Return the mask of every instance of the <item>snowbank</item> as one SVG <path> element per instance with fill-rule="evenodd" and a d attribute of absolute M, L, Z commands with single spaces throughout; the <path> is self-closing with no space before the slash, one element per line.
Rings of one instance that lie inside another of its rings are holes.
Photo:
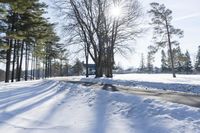
<path fill-rule="evenodd" d="M 118 92 L 110 92 L 102 90 L 97 90 L 79 85 L 52 80 L 28 82 L 25 84 L 19 84 L 15 89 L 12 83 L 7 85 L 5 90 L 1 86 L 0 97 L 0 132 L 5 133 L 112 133 L 168 133 L 176 132 L 179 133 L 191 133 L 200 132 L 200 109 L 182 105 L 151 99 L 144 98 Z"/>

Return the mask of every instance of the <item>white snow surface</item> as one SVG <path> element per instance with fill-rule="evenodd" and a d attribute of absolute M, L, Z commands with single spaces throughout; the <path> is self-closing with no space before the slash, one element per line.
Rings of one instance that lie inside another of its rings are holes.
<path fill-rule="evenodd" d="M 113 79 L 105 78 L 96 78 L 90 77 L 92 78 L 76 77 L 75 77 L 72 79 L 79 80 L 86 82 L 100 83 L 108 84 L 112 84 L 120 86 L 126 86 L 131 87 L 137 89 L 152 89 L 154 90 L 159 89 L 163 90 L 176 91 L 189 93 L 198 94 L 200 93 L 200 75 L 183 75 L 177 74 L 177 76 L 176 78 L 172 78 L 172 74 L 116 74 L 118 75 L 114 75 Z"/>
<path fill-rule="evenodd" d="M 27 82 L 12 83 L 8 84 L 0 83 L 0 133 L 200 133 L 200 109 L 183 105 L 147 98 L 132 95 L 119 92 L 112 92 L 94 89 L 75 84 L 64 82 L 60 80 L 48 79 L 50 80 L 42 80 Z"/>

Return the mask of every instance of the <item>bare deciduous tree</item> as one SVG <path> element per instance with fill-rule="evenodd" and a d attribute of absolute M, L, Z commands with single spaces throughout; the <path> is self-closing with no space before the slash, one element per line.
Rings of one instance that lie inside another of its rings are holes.
<path fill-rule="evenodd" d="M 139 19 L 142 14 L 141 8 L 139 2 L 136 0 L 77 0 L 55 0 L 57 4 L 56 4 L 59 8 L 65 17 L 66 24 L 64 29 L 67 30 L 68 35 L 67 37 L 70 44 L 78 44 L 82 43 L 85 48 L 86 55 L 87 57 L 87 52 L 94 62 L 96 66 L 96 77 L 102 77 L 103 73 L 108 77 L 112 77 L 112 70 L 114 63 L 114 53 L 122 48 L 126 47 L 128 48 L 126 44 L 131 40 L 135 39 L 143 30 L 139 27 L 140 23 Z"/>

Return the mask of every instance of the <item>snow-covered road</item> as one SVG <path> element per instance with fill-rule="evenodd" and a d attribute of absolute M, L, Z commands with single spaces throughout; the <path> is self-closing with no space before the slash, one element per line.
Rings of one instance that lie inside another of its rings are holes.
<path fill-rule="evenodd" d="M 183 104 L 186 105 L 200 108 L 200 95 L 197 95 L 192 93 L 188 93 L 175 91 L 175 92 L 163 90 L 157 90 L 145 89 L 141 89 L 133 88 L 125 86 L 120 86 L 109 84 L 101 84 L 89 82 L 77 81 L 71 81 L 69 80 L 65 82 L 68 82 L 85 86 L 88 86 L 93 89 L 100 89 L 110 91 L 119 91 L 135 95 L 140 96 L 142 96 L 148 98 L 152 98 L 167 101 L 175 103 Z"/>
<path fill-rule="evenodd" d="M 63 82 L 56 80 L 38 80 L 40 81 L 23 82 L 8 84 L 0 83 L 0 133 L 109 133 L 113 132 L 118 133 L 170 133 L 174 132 L 179 133 L 196 133 L 200 132 L 200 109 L 188 106 L 158 100 L 151 98 L 146 98 L 120 92 L 112 92 L 101 90 L 92 89 L 87 86 Z"/>

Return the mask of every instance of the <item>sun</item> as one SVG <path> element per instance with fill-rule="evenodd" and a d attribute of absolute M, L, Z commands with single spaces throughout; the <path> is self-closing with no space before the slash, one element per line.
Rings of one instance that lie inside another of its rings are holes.
<path fill-rule="evenodd" d="M 115 6 L 111 7 L 111 16 L 115 17 L 113 18 L 117 18 L 121 17 L 122 13 L 122 10 L 120 6 Z"/>

